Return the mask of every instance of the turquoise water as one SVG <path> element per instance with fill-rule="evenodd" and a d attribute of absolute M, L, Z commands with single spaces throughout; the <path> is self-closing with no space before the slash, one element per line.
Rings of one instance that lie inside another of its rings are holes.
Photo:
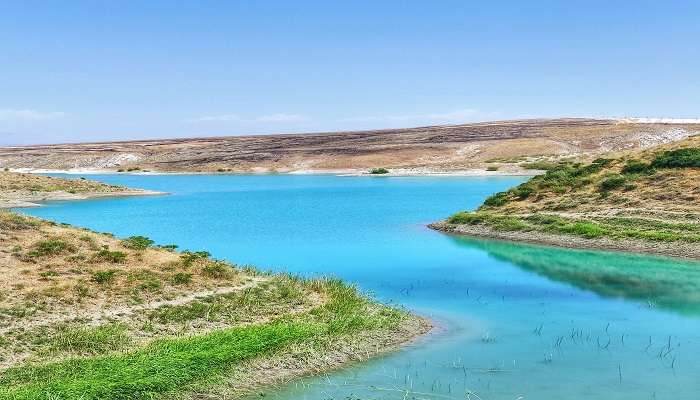
<path fill-rule="evenodd" d="M 209 250 L 215 257 L 269 269 L 312 275 L 333 275 L 352 281 L 382 300 L 405 306 L 436 320 L 441 328 L 404 350 L 324 376 L 300 380 L 264 394 L 273 399 L 693 399 L 700 397 L 700 263 L 600 252 L 566 250 L 450 237 L 427 229 L 424 225 L 463 209 L 475 208 L 487 195 L 522 182 L 522 178 L 421 178 L 301 176 L 145 176 L 107 175 L 95 177 L 108 182 L 170 192 L 168 196 L 112 199 L 59 203 L 23 212 L 123 236 L 145 234 L 161 244 L 178 244 L 182 249 Z"/>

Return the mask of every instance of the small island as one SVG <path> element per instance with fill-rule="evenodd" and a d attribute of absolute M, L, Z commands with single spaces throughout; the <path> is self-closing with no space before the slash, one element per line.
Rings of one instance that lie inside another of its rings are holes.
<path fill-rule="evenodd" d="M 543 167 L 547 172 L 505 192 L 498 193 L 486 199 L 476 211 L 460 212 L 444 221 L 429 225 L 435 229 L 452 234 L 495 239 L 527 242 L 566 247 L 599 249 L 647 253 L 700 260 L 700 137 L 695 136 L 684 140 L 643 150 L 637 150 L 613 154 L 584 162 L 563 161 Z"/>
<path fill-rule="evenodd" d="M 249 266 L 240 266 L 212 258 L 206 251 L 176 251 L 176 245 L 158 245 L 143 235 L 124 238 L 34 218 L 5 210 L 0 212 L 0 362 L 0 399 L 206 398 L 210 394 L 238 397 L 264 386 L 284 382 L 299 376 L 320 373 L 397 348 L 430 330 L 430 322 L 403 310 L 381 304 L 360 293 L 356 288 L 333 278 L 306 279 L 289 275 L 265 273 Z M 45 196 L 55 192 L 110 196 L 148 193 L 80 179 L 74 180 L 3 172 L 0 193 L 5 208 L 29 193 Z"/>

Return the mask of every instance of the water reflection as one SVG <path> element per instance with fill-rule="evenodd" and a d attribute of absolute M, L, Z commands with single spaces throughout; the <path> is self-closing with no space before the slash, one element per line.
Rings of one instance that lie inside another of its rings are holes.
<path fill-rule="evenodd" d="M 496 259 L 509 262 L 525 270 L 530 271 L 555 281 L 564 282 L 605 297 L 622 298 L 642 302 L 651 307 L 658 307 L 687 315 L 700 315 L 700 263 L 689 261 L 621 253 L 577 250 L 495 241 L 490 241 L 452 236 L 453 240 L 461 246 L 482 249 Z"/>

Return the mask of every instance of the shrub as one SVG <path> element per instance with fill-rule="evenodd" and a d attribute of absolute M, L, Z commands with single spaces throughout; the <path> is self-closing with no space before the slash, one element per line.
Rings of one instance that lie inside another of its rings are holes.
<path fill-rule="evenodd" d="M 107 270 L 103 271 L 99 271 L 92 274 L 92 281 L 97 283 L 100 284 L 110 283 L 114 278 L 117 272 L 116 270 Z"/>
<path fill-rule="evenodd" d="M 499 192 L 489 197 L 485 200 L 483 204 L 487 206 L 498 207 L 505 205 L 509 201 L 508 198 L 508 193 L 506 192 Z"/>
<path fill-rule="evenodd" d="M 176 273 L 176 274 L 172 276 L 171 280 L 172 284 L 177 285 L 183 285 L 188 284 L 191 282 L 192 278 L 192 274 L 188 273 Z"/>
<path fill-rule="evenodd" d="M 388 174 L 389 172 L 390 171 L 385 168 L 372 168 L 369 173 L 372 174 L 376 175 L 379 174 Z"/>
<path fill-rule="evenodd" d="M 512 193 L 519 199 L 522 200 L 527 198 L 532 194 L 536 191 L 535 190 L 532 186 L 524 184 L 512 189 Z"/>
<path fill-rule="evenodd" d="M 119 251 L 111 251 L 105 246 L 94 255 L 94 259 L 100 261 L 104 261 L 114 263 L 121 263 L 125 261 L 127 257 L 126 253 Z"/>
<path fill-rule="evenodd" d="M 612 175 L 600 182 L 599 186 L 599 190 L 604 192 L 619 188 L 626 184 L 627 180 L 624 176 L 618 175 Z"/>
<path fill-rule="evenodd" d="M 497 171 L 499 170 L 499 166 L 489 166 L 485 169 L 488 171 Z"/>
<path fill-rule="evenodd" d="M 187 267 L 191 266 L 195 261 L 208 259 L 212 255 L 208 252 L 204 251 L 200 251 L 194 252 L 186 251 L 181 254 L 180 257 L 184 266 Z"/>
<path fill-rule="evenodd" d="M 138 250 L 144 250 L 154 244 L 154 241 L 144 236 L 132 236 L 122 241 L 122 245 L 128 248 Z"/>
<path fill-rule="evenodd" d="M 639 161 L 635 160 L 631 160 L 623 167 L 622 172 L 624 174 L 650 174 L 654 172 L 654 168 L 649 164 Z"/>
<path fill-rule="evenodd" d="M 71 245 L 64 241 L 59 239 L 50 239 L 48 240 L 40 241 L 34 244 L 33 250 L 28 253 L 28 256 L 33 257 L 49 255 L 55 255 L 60 254 L 66 252 L 72 252 L 76 249 Z"/>
<path fill-rule="evenodd" d="M 655 158 L 650 166 L 658 168 L 692 168 L 690 167 L 700 168 L 700 148 L 685 148 L 665 152 Z"/>
<path fill-rule="evenodd" d="M 208 277 L 218 279 L 228 278 L 232 272 L 232 268 L 229 264 L 219 261 L 209 263 L 202 268 L 202 274 Z"/>

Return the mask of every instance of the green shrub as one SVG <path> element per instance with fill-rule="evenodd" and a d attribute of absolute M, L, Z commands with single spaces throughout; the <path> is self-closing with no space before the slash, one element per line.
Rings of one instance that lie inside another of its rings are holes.
<path fill-rule="evenodd" d="M 612 175 L 600 182 L 599 186 L 599 190 L 605 192 L 619 188 L 626 184 L 627 180 L 624 176 L 618 175 Z"/>
<path fill-rule="evenodd" d="M 526 184 L 522 184 L 511 190 L 512 193 L 520 200 L 526 199 L 527 198 L 535 192 L 535 189 L 531 186 Z"/>
<path fill-rule="evenodd" d="M 372 174 L 376 175 L 379 174 L 388 174 L 389 172 L 390 171 L 385 168 L 372 168 L 369 173 Z"/>
<path fill-rule="evenodd" d="M 105 246 L 94 255 L 94 259 L 98 261 L 102 261 L 114 263 L 121 263 L 125 261 L 127 257 L 126 253 L 119 251 L 111 251 Z"/>
<path fill-rule="evenodd" d="M 504 205 L 508 203 L 508 193 L 506 192 L 499 192 L 489 197 L 485 200 L 483 204 L 487 206 L 495 207 L 499 207 Z"/>
<path fill-rule="evenodd" d="M 47 240 L 40 241 L 34 244 L 33 250 L 28 253 L 28 256 L 32 257 L 61 254 L 67 252 L 71 252 L 75 251 L 75 247 L 62 240 L 58 239 L 51 239 Z"/>
<path fill-rule="evenodd" d="M 182 262 L 185 267 L 191 266 L 195 261 L 208 259 L 212 255 L 208 252 L 204 251 L 199 251 L 195 252 L 185 251 L 180 256 Z"/>
<path fill-rule="evenodd" d="M 488 171 L 497 171 L 499 170 L 499 166 L 489 166 L 485 169 Z"/>
<path fill-rule="evenodd" d="M 127 238 L 122 241 L 122 245 L 128 248 L 138 250 L 144 250 L 154 244 L 154 241 L 144 236 L 132 236 Z"/>
<path fill-rule="evenodd" d="M 177 285 L 185 285 L 190 283 L 192 279 L 192 274 L 188 273 L 176 273 L 176 274 L 172 276 L 171 280 L 172 284 Z"/>
<path fill-rule="evenodd" d="M 665 152 L 655 158 L 650 166 L 658 168 L 700 168 L 700 148 L 685 148 Z"/>
<path fill-rule="evenodd" d="M 650 174 L 654 172 L 654 168 L 649 164 L 639 161 L 635 160 L 631 160 L 623 167 L 622 172 L 624 174 Z"/>
<path fill-rule="evenodd" d="M 97 283 L 100 284 L 104 284 L 112 282 L 117 272 L 116 270 L 107 270 L 103 271 L 99 271 L 92 274 L 92 281 Z"/>
<path fill-rule="evenodd" d="M 218 279 L 222 279 L 230 277 L 232 272 L 232 268 L 229 264 L 219 261 L 209 263 L 202 268 L 202 274 L 208 277 Z"/>

